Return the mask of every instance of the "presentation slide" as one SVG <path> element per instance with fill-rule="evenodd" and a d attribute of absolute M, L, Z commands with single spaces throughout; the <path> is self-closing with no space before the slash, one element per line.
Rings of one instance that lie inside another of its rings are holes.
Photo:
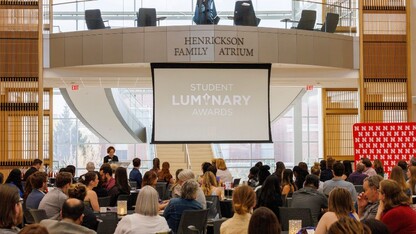
<path fill-rule="evenodd" d="M 154 105 L 152 143 L 260 143 L 271 142 L 271 137 L 269 111 L 269 85 L 271 64 L 228 64 L 180 63 L 152 63 L 153 91 Z"/>

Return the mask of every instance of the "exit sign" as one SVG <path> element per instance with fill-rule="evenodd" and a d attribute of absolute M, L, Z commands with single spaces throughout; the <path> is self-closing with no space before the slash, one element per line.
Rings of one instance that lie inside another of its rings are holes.
<path fill-rule="evenodd" d="M 72 90 L 75 91 L 79 90 L 79 85 L 72 85 Z"/>

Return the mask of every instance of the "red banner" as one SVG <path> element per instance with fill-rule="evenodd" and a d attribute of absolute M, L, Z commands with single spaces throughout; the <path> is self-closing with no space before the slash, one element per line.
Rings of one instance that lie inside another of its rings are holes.
<path fill-rule="evenodd" d="M 397 165 L 397 161 L 402 160 L 409 161 L 412 157 L 416 155 L 416 123 L 412 122 L 410 123 L 358 123 L 353 126 L 354 147 L 355 163 L 359 162 L 361 158 L 367 157 L 372 161 L 375 159 L 379 159 L 384 165 L 384 169 L 385 173 L 389 174 L 392 168 Z"/>

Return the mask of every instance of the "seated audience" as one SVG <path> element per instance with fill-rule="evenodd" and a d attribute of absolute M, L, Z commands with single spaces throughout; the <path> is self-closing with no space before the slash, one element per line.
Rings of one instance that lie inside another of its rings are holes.
<path fill-rule="evenodd" d="M 397 162 L 397 166 L 399 166 L 402 170 L 405 181 L 409 180 L 408 179 L 407 173 L 408 167 L 408 165 L 406 161 L 404 160 L 400 160 Z"/>
<path fill-rule="evenodd" d="M 153 167 L 152 167 L 151 171 L 153 171 L 157 174 L 156 175 L 159 173 L 160 169 L 160 162 L 159 158 L 154 158 L 152 162 L 153 163 Z"/>
<path fill-rule="evenodd" d="M 375 159 L 373 163 L 374 163 L 374 168 L 377 174 L 384 178 L 384 168 L 383 164 L 379 159 Z"/>
<path fill-rule="evenodd" d="M 280 234 L 281 232 L 280 224 L 278 219 L 275 214 L 269 209 L 265 207 L 261 207 L 257 209 L 256 209 L 253 214 L 250 220 L 248 230 L 248 234 Z"/>
<path fill-rule="evenodd" d="M 142 184 L 142 175 L 139 169 L 140 169 L 141 164 L 141 160 L 138 158 L 134 158 L 132 161 L 133 165 L 133 169 L 130 171 L 129 178 L 130 181 L 135 181 L 137 185 L 136 189 L 140 189 Z"/>
<path fill-rule="evenodd" d="M 409 207 L 410 203 L 409 198 L 397 182 L 393 180 L 384 180 L 380 182 L 379 194 L 380 202 L 377 214 L 376 219 L 381 220 L 388 228 L 392 234 L 398 233 L 416 233 L 416 211 Z"/>
<path fill-rule="evenodd" d="M 19 192 L 19 196 L 22 198 L 23 198 L 24 192 L 24 190 L 22 186 L 21 179 L 21 174 L 22 176 L 20 169 L 16 168 L 9 173 L 9 174 L 5 182 L 5 184 L 7 184 L 14 187 L 18 188 Z"/>
<path fill-rule="evenodd" d="M 279 161 L 277 162 L 276 163 L 276 168 L 274 173 L 278 178 L 280 183 L 282 183 L 281 178 L 282 180 L 282 173 L 286 168 L 285 169 L 285 164 L 283 162 Z"/>
<path fill-rule="evenodd" d="M 240 234 L 247 233 L 252 211 L 256 203 L 256 196 L 252 188 L 248 186 L 244 185 L 236 188 L 233 193 L 232 198 L 233 198 L 232 202 L 234 211 L 233 217 L 227 220 L 221 225 L 220 230 L 220 234 Z"/>
<path fill-rule="evenodd" d="M 47 188 L 47 175 L 46 173 L 37 171 L 27 178 L 26 184 L 28 184 L 31 186 L 26 186 L 27 190 L 26 188 L 25 194 L 28 194 L 25 198 L 25 205 L 27 209 L 38 209 L 40 203 L 44 196 L 45 196 L 45 192 Z"/>
<path fill-rule="evenodd" d="M 195 174 L 189 169 L 185 169 L 181 171 L 178 176 L 179 179 L 182 184 L 181 183 L 181 187 L 183 183 L 189 180 L 195 180 Z M 200 203 L 203 209 L 206 209 L 206 199 L 204 193 L 200 187 L 198 185 L 196 201 Z"/>
<path fill-rule="evenodd" d="M 344 172 L 343 179 L 346 180 L 350 175 L 353 171 L 352 169 L 352 165 L 350 160 L 343 160 L 342 162 L 344 166 L 345 170 Z"/>
<path fill-rule="evenodd" d="M 406 182 L 402 168 L 398 166 L 396 166 L 392 168 L 390 175 L 390 179 L 396 181 L 399 185 L 401 188 L 409 198 L 410 200 L 411 196 L 411 190 L 409 186 Z"/>
<path fill-rule="evenodd" d="M 94 172 L 95 170 L 95 164 L 92 162 L 88 162 L 86 166 L 86 170 L 89 172 Z"/>
<path fill-rule="evenodd" d="M 258 167 L 252 167 L 249 172 L 248 179 L 248 185 L 254 189 L 255 188 L 259 185 L 259 181 L 258 177 L 259 169 Z"/>
<path fill-rule="evenodd" d="M 335 188 L 339 187 L 347 189 L 349 192 L 353 201 L 356 202 L 357 200 L 357 193 L 355 188 L 353 184 L 349 182 L 343 180 L 342 177 L 344 173 L 344 169 L 345 169 L 343 164 L 339 162 L 336 162 L 333 166 L 333 170 L 334 176 L 331 180 L 325 181 L 323 187 L 323 193 L 328 196 L 330 192 Z"/>
<path fill-rule="evenodd" d="M 257 192 L 262 186 L 267 177 L 271 175 L 270 171 L 269 173 L 270 168 L 271 167 L 267 165 L 263 165 L 259 167 L 259 171 L 258 175 L 259 181 L 258 185 L 255 189 L 255 192 Z"/>
<path fill-rule="evenodd" d="M 215 175 L 211 172 L 209 171 L 205 173 L 203 177 L 201 188 L 203 191 L 205 196 L 212 196 L 210 195 L 218 196 L 220 200 L 223 200 L 224 196 L 224 190 L 222 187 L 218 187 L 218 186 Z"/>
<path fill-rule="evenodd" d="M 296 186 L 293 180 L 293 173 L 291 169 L 285 169 L 282 174 L 281 178 L 282 195 L 286 196 L 287 197 L 291 197 L 294 191 L 297 190 L 296 187 Z"/>
<path fill-rule="evenodd" d="M 67 165 L 66 170 L 66 171 L 71 173 L 73 177 L 73 183 L 76 183 L 77 181 L 77 179 L 75 179 L 76 173 L 76 167 L 73 165 Z"/>
<path fill-rule="evenodd" d="M 281 192 L 280 189 L 280 184 L 278 178 L 274 175 L 270 175 L 266 180 L 261 188 L 258 192 L 259 196 L 257 198 L 257 203 L 256 208 L 263 207 L 263 206 L 268 208 L 270 209 L 275 213 L 276 217 L 279 217 L 279 208 L 283 205 Z"/>
<path fill-rule="evenodd" d="M 140 234 L 167 232 L 169 229 L 167 222 L 164 218 L 159 215 L 159 209 L 158 194 L 156 190 L 151 186 L 147 185 L 141 189 L 136 202 L 135 213 L 130 215 L 125 216 L 118 224 L 114 234 L 125 234 L 129 233 Z"/>
<path fill-rule="evenodd" d="M 99 179 L 98 185 L 92 189 L 94 190 L 92 191 L 95 191 L 98 197 L 104 197 L 108 196 L 108 192 L 103 185 L 104 183 L 103 179 L 100 174 L 99 172 L 95 171 L 95 172 L 97 175 Z"/>
<path fill-rule="evenodd" d="M 353 201 L 349 192 L 349 191 L 343 188 L 339 187 L 340 188 L 335 188 L 330 192 L 328 202 L 328 211 L 323 215 L 319 221 L 316 229 L 315 234 L 326 234 L 332 224 L 336 222 L 340 219 L 344 217 L 348 217 L 353 219 L 360 220 L 354 209 Z"/>
<path fill-rule="evenodd" d="M 115 186 L 116 182 L 114 178 L 112 177 L 113 171 L 110 165 L 111 164 L 105 163 L 100 167 L 100 171 L 99 171 L 103 184 L 102 186 L 108 191 L 109 191 Z"/>
<path fill-rule="evenodd" d="M 19 229 L 17 226 L 21 224 L 23 220 L 23 211 L 21 203 L 21 199 L 19 195 L 19 192 L 17 188 L 13 186 L 5 185 L 0 184 L 0 199 L 1 203 L 0 208 L 0 233 L 5 234 L 19 233 Z"/>
<path fill-rule="evenodd" d="M 21 234 L 49 234 L 48 230 L 43 226 L 39 224 L 28 224 L 30 225 L 25 225 L 25 227 L 18 233 Z"/>
<path fill-rule="evenodd" d="M 81 225 L 90 229 L 96 231 L 98 227 L 98 222 L 93 210 L 88 206 L 84 206 L 83 218 L 82 221 Z M 72 184 L 68 190 L 68 197 L 77 199 L 81 201 L 84 201 L 88 191 L 87 187 L 83 184 L 79 183 L 75 184 Z"/>
<path fill-rule="evenodd" d="M 212 164 L 208 162 L 205 162 L 201 164 L 201 167 L 202 173 L 198 178 L 198 183 L 201 184 L 202 184 L 202 179 L 204 175 L 208 170 L 209 167 L 213 165 Z"/>
<path fill-rule="evenodd" d="M 360 221 L 370 229 L 372 234 L 390 234 L 390 232 L 388 228 L 385 224 L 378 220 L 373 218 L 369 219 L 367 219 Z"/>
<path fill-rule="evenodd" d="M 305 181 L 304 187 L 293 194 L 292 200 L 291 207 L 296 208 L 310 208 L 315 227 L 318 222 L 322 210 L 328 208 L 328 201 L 326 197 L 323 193 L 318 191 L 320 179 L 315 175 L 307 175 Z"/>
<path fill-rule="evenodd" d="M 68 197 L 67 195 L 68 189 L 72 183 L 72 174 L 68 172 L 60 172 L 56 177 L 56 183 L 55 181 L 56 188 L 48 192 L 41 201 L 39 205 L 39 209 L 45 209 L 48 219 L 58 220 L 62 207 L 62 206 Z"/>
<path fill-rule="evenodd" d="M 156 188 L 157 180 L 157 174 L 152 170 L 150 170 L 145 173 L 142 180 L 142 184 L 141 186 L 143 187 L 147 185 L 151 186 L 155 188 Z"/>
<path fill-rule="evenodd" d="M 411 190 L 411 194 L 414 195 L 416 195 L 416 166 L 410 166 L 408 170 L 408 176 L 409 180 L 407 182 L 408 186 Z"/>
<path fill-rule="evenodd" d="M 354 219 L 348 217 L 344 217 L 339 219 L 339 220 L 332 224 L 327 233 L 330 234 L 370 234 L 372 233 L 370 229 L 365 225 Z"/>
<path fill-rule="evenodd" d="M 99 182 L 99 180 L 98 175 L 94 172 L 87 172 L 87 173 L 81 176 L 80 178 L 80 182 L 86 186 L 87 190 L 86 196 L 84 201 L 90 204 L 90 205 L 94 212 L 95 211 L 99 213 L 100 209 L 98 201 L 98 197 L 96 193 L 93 189 L 98 186 Z"/>
<path fill-rule="evenodd" d="M 319 179 L 321 174 L 320 164 L 317 162 L 315 162 L 313 166 L 311 168 L 311 174 L 316 175 Z M 324 182 L 320 180 L 319 183 L 319 187 L 318 189 L 321 193 L 323 190 L 323 186 Z"/>
<path fill-rule="evenodd" d="M 416 156 L 414 156 L 410 159 L 409 164 L 409 166 L 416 166 Z"/>
<path fill-rule="evenodd" d="M 363 173 L 369 176 L 377 175 L 377 172 L 372 168 L 372 164 L 370 160 L 371 159 L 366 158 L 362 158 L 361 161 L 365 166 L 364 172 Z"/>
<path fill-rule="evenodd" d="M 162 165 L 162 169 L 159 171 L 158 176 L 158 181 L 165 182 L 167 182 L 169 184 L 173 184 L 174 182 L 172 174 L 171 175 L 169 168 L 170 170 L 170 164 L 167 162 L 163 162 Z"/>
<path fill-rule="evenodd" d="M 115 175 L 115 179 L 116 183 L 114 187 L 108 192 L 110 197 L 110 206 L 116 206 L 117 202 L 118 196 L 122 194 L 126 195 L 130 195 L 131 188 L 128 182 L 127 173 L 127 172 L 126 168 L 122 167 L 118 167 L 116 170 Z"/>
<path fill-rule="evenodd" d="M 359 194 L 357 199 L 358 213 L 360 220 L 373 219 L 376 217 L 377 212 L 379 204 L 379 195 L 378 191 L 380 182 L 384 179 L 381 176 L 377 175 L 373 176 L 372 176 L 365 178 L 363 185 L 363 189 L 364 191 Z"/>
<path fill-rule="evenodd" d="M 356 171 L 352 172 L 347 179 L 348 182 L 350 182 L 354 185 L 363 185 L 364 179 L 368 177 L 369 176 L 363 173 L 363 172 L 365 168 L 364 164 L 360 163 L 358 163 L 356 167 Z"/>
<path fill-rule="evenodd" d="M 333 171 L 332 173 L 333 166 L 334 162 L 335 164 L 335 159 L 331 157 L 330 157 L 326 160 L 321 160 L 320 163 L 321 173 L 320 180 L 324 182 L 333 178 Z"/>
<path fill-rule="evenodd" d="M 233 178 L 229 170 L 228 170 L 225 162 L 224 159 L 220 158 L 218 158 L 216 162 L 216 167 L 218 171 L 217 172 L 216 176 L 218 176 L 223 183 L 230 182 L 230 184 L 233 180 Z"/>
<path fill-rule="evenodd" d="M 185 210 L 197 210 L 202 209 L 201 204 L 195 200 L 197 196 L 197 193 L 199 186 L 197 182 L 193 180 L 187 180 L 182 184 L 181 189 L 181 198 L 175 198 L 171 199 L 169 203 L 165 209 L 163 215 L 165 219 L 166 219 L 170 229 L 175 233 L 177 233 L 180 221 L 182 214 Z"/>
<path fill-rule="evenodd" d="M 28 177 L 39 170 L 42 164 L 42 160 L 38 159 L 34 159 L 31 167 L 25 172 L 23 177 L 23 181 L 27 181 Z"/>
<path fill-rule="evenodd" d="M 92 234 L 96 233 L 96 232 L 88 228 L 81 226 L 82 221 L 83 217 L 84 207 L 84 203 L 78 199 L 70 198 L 65 200 L 62 206 L 61 219 L 60 221 L 56 220 L 46 219 L 41 221 L 39 224 L 47 228 L 48 232 L 51 234 L 62 234 L 66 233 L 77 234 L 87 234 L 92 233 Z"/>
<path fill-rule="evenodd" d="M 175 179 L 176 177 L 174 185 L 171 188 L 171 197 L 174 198 L 180 197 L 180 189 L 181 191 L 180 181 L 178 177 L 179 173 L 184 170 L 182 169 L 178 169 L 175 173 Z"/>

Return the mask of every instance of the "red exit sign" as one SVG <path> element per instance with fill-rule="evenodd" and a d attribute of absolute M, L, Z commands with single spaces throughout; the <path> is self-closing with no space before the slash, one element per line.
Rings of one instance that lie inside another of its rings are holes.
<path fill-rule="evenodd" d="M 79 90 L 79 85 L 72 85 L 72 90 L 75 91 Z"/>

